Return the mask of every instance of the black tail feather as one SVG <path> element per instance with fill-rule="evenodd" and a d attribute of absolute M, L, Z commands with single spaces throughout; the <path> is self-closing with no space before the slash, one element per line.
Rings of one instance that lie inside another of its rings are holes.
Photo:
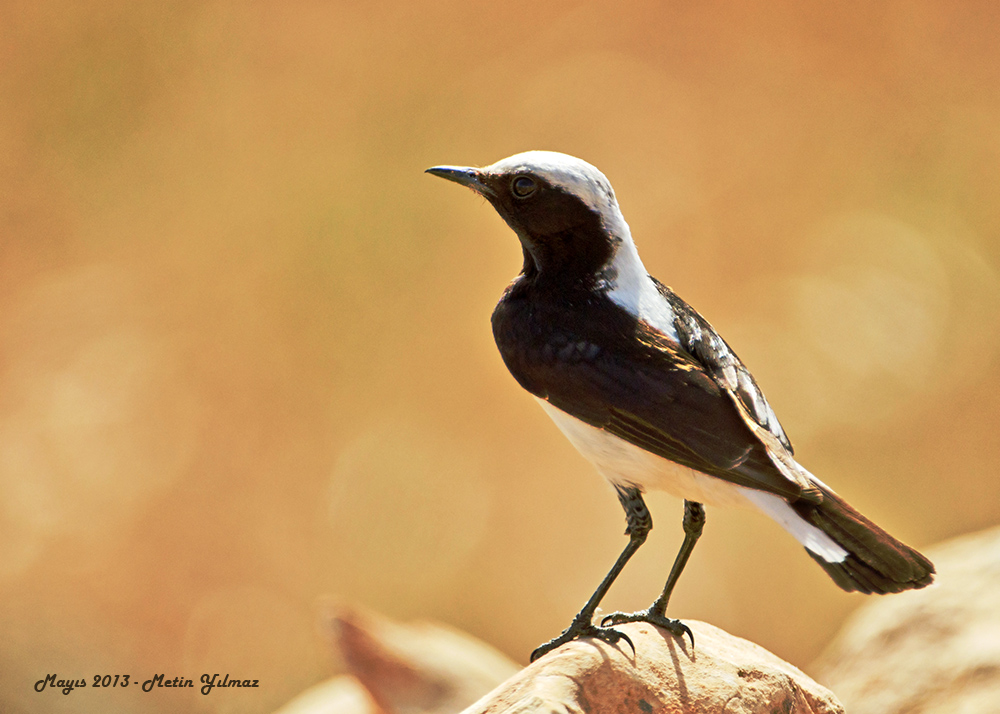
<path fill-rule="evenodd" d="M 920 553 L 894 538 L 861 514 L 835 493 L 824 488 L 822 502 L 818 504 L 798 503 L 792 506 L 804 519 L 824 532 L 849 553 L 842 562 L 830 563 L 810 552 L 811 556 L 824 568 L 838 586 L 847 591 L 884 594 L 925 587 L 933 582 L 935 570 L 933 564 Z"/>

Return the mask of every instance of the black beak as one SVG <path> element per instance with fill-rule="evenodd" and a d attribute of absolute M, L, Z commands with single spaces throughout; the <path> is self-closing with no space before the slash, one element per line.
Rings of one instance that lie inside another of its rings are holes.
<path fill-rule="evenodd" d="M 487 195 L 493 193 L 482 180 L 482 172 L 478 169 L 470 167 L 450 166 L 435 166 L 437 167 L 428 168 L 425 172 L 465 186 L 482 195 Z"/>

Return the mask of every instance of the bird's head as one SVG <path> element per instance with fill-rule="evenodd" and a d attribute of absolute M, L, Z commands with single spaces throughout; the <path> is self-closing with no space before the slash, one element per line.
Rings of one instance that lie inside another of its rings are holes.
<path fill-rule="evenodd" d="M 568 278 L 598 281 L 623 242 L 631 243 L 629 229 L 621 213 L 611 186 L 604 174 L 587 162 L 562 153 L 543 151 L 532 151 L 514 155 L 483 168 L 444 166 L 431 167 L 427 172 L 468 187 L 488 200 L 519 237 L 525 254 L 524 273 L 531 276 L 559 273 L 563 281 Z"/>

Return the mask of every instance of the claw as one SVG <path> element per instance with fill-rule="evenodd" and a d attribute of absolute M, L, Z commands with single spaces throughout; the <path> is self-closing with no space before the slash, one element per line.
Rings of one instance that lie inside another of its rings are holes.
<path fill-rule="evenodd" d="M 547 643 L 544 645 L 542 645 L 533 650 L 528 660 L 532 663 L 542 656 L 546 654 L 554 648 L 547 646 L 552 643 Z"/>
<path fill-rule="evenodd" d="M 582 637 L 593 637 L 609 644 L 614 645 L 623 640 L 628 643 L 635 657 L 636 650 L 633 642 L 626 634 L 610 628 L 598 627 L 591 624 L 580 625 L 575 622 L 559 636 L 535 649 L 530 656 L 530 662 L 535 661 L 549 652 L 569 642 Z"/>
<path fill-rule="evenodd" d="M 614 630 L 610 630 L 613 632 L 617 632 L 621 639 L 628 643 L 633 653 L 634 658 L 636 654 L 636 649 L 632 641 L 627 634 Z"/>
<path fill-rule="evenodd" d="M 686 634 L 689 638 L 693 649 L 695 645 L 693 633 L 689 627 L 679 620 L 667 618 L 648 610 L 634 613 L 612 613 L 601 619 L 601 626 L 605 628 L 630 622 L 645 622 L 666 630 L 678 638 Z"/>
<path fill-rule="evenodd" d="M 694 637 L 693 633 L 689 627 L 678 621 L 678 622 L 686 633 L 689 637 L 691 644 L 693 650 L 695 646 Z"/>

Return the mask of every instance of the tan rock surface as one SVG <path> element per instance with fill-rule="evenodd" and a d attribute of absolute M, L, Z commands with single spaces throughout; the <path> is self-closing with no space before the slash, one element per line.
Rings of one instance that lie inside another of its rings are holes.
<path fill-rule="evenodd" d="M 729 714 L 821 714 L 844 711 L 834 695 L 791 665 L 762 648 L 705 623 L 686 621 L 694 633 L 697 647 L 643 623 L 622 625 L 617 628 L 629 635 L 637 648 L 634 655 L 626 643 L 615 647 L 588 638 L 561 647 L 526 668 L 469 708 L 463 714 L 554 712 L 569 714 L 596 712 L 604 714 L 722 712 Z"/>
<path fill-rule="evenodd" d="M 352 609 L 339 609 L 328 617 L 332 648 L 343 663 L 345 673 L 313 686 L 282 707 L 277 714 L 455 714 L 516 672 L 519 666 L 485 643 L 467 634 L 441 624 L 432 622 L 399 623 L 371 612 Z"/>
<path fill-rule="evenodd" d="M 815 668 L 819 679 L 836 691 L 852 714 L 911 714 L 1000 713 L 1000 527 L 948 541 L 926 552 L 938 568 L 937 583 L 925 589 L 870 601 L 853 615 Z"/>
<path fill-rule="evenodd" d="M 351 675 L 340 675 L 319 683 L 301 693 L 279 709 L 273 714 L 382 714 L 364 687 Z"/>
<path fill-rule="evenodd" d="M 388 714 L 445 714 L 459 711 L 518 670 L 519 666 L 490 646 L 472 636 L 439 623 L 427 622 L 398 623 L 370 612 L 342 611 L 331 618 L 334 642 L 351 674 L 361 682 L 381 709 Z"/>

